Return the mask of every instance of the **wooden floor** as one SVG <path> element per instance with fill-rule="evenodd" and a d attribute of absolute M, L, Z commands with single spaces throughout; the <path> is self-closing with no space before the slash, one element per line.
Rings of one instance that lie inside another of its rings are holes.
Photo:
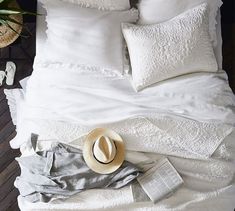
<path fill-rule="evenodd" d="M 20 174 L 20 170 L 15 158 L 20 155 L 20 151 L 11 149 L 9 141 L 16 136 L 15 127 L 13 124 L 11 119 L 8 105 L 3 90 L 5 88 L 11 89 L 20 87 L 19 81 L 27 76 L 31 75 L 32 71 L 33 58 L 35 54 L 35 23 L 26 23 L 25 25 L 31 34 L 27 39 L 19 38 L 15 44 L 10 48 L 0 49 L 0 70 L 4 70 L 6 61 L 11 60 L 16 63 L 17 68 L 14 85 L 9 87 L 6 86 L 0 87 L 0 211 L 18 211 L 17 197 L 19 194 L 18 190 L 14 186 L 14 182 L 16 177 Z"/>
<path fill-rule="evenodd" d="M 4 210 L 2 211 L 9 210 L 7 211 L 13 210 L 17 210 L 17 205 L 16 200 L 15 200 L 18 194 L 18 192 L 16 188 L 15 190 L 13 183 L 14 181 L 16 176 L 19 175 L 19 168 L 14 158 L 20 155 L 19 151 L 17 150 L 12 150 L 9 145 L 9 141 L 15 136 L 16 132 L 15 133 L 15 128 L 12 123 L 7 103 L 4 95 L 3 94 L 3 89 L 0 89 L 0 163 L 0 194 L 0 210 Z"/>
<path fill-rule="evenodd" d="M 10 144 L 9 146 L 9 141 L 14 138 L 16 134 L 15 127 L 12 122 L 7 101 L 3 92 L 3 88 L 0 88 L 0 211 L 17 211 L 19 210 L 16 199 L 19 194 L 18 190 L 14 186 L 14 181 L 16 176 L 20 175 L 20 170 L 15 158 L 20 155 L 20 151 L 11 149 Z M 32 70 L 32 64 L 27 61 L 18 61 L 17 64 L 18 70 L 23 70 L 17 72 L 16 77 L 16 82 L 14 87 L 19 87 L 19 84 L 17 82 L 26 76 L 29 75 Z"/>
<path fill-rule="evenodd" d="M 13 150 L 10 148 L 9 141 L 16 135 L 15 128 L 11 120 L 8 105 L 7 107 L 7 102 L 3 93 L 3 88 L 0 88 L 0 211 L 17 211 L 19 210 L 16 199 L 19 193 L 13 184 L 16 176 L 20 174 L 19 168 L 14 158 L 20 155 L 19 150 Z M 234 39 L 232 31 L 235 31 L 235 25 L 227 24 L 223 25 L 224 47 L 223 51 L 224 57 L 224 69 L 228 71 L 231 86 L 235 92 L 235 71 L 234 60 L 235 62 L 234 53 L 234 43 L 235 39 Z M 10 88 L 19 87 L 18 81 L 27 76 L 32 72 L 32 62 L 27 58 L 21 60 L 17 60 L 17 69 L 15 85 Z M 0 56 L 0 69 L 2 69 L 5 63 L 3 57 L 4 59 L 4 51 Z M 34 47 L 27 46 L 31 55 L 33 55 Z M 36 41 L 32 40 L 29 42 L 34 43 Z M 15 53 L 22 56 L 22 52 L 20 53 Z"/>

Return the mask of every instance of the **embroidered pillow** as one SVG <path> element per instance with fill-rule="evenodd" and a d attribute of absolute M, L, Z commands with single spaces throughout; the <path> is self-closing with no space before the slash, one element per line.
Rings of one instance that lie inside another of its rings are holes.
<path fill-rule="evenodd" d="M 158 82 L 174 77 L 189 73 L 198 72 L 216 72 L 218 67 L 214 54 L 208 31 L 208 17 L 207 4 L 202 4 L 166 22 L 152 25 L 137 25 L 125 23 L 122 27 L 125 40 L 126 40 L 130 56 L 133 84 L 137 91 Z"/>
<path fill-rule="evenodd" d="M 140 16 L 139 23 L 142 24 L 153 24 L 158 23 L 169 20 L 184 12 L 197 6 L 201 4 L 206 3 L 208 4 L 209 24 L 209 32 L 211 40 L 212 41 L 214 46 L 218 45 L 217 44 L 216 22 L 216 18 L 219 9 L 222 4 L 222 0 L 140 0 L 140 2 L 138 6 L 138 8 L 140 12 Z"/>

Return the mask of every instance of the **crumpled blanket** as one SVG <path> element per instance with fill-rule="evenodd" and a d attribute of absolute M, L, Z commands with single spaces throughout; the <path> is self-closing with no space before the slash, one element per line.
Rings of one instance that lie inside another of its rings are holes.
<path fill-rule="evenodd" d="M 16 159 L 19 163 L 21 167 L 21 176 L 17 177 L 14 185 L 19 189 L 21 196 L 32 202 L 48 202 L 60 198 L 67 198 L 85 190 L 97 188 L 109 188 L 118 189 L 125 186 L 137 178 L 142 171 L 126 160 L 118 170 L 110 174 L 102 175 L 92 171 L 86 164 L 82 155 L 82 151 L 67 145 L 59 143 L 55 143 L 51 150 L 40 151 L 31 156 L 21 157 Z M 37 137 L 36 135 L 32 135 L 31 138 L 32 148 L 36 151 Z"/>

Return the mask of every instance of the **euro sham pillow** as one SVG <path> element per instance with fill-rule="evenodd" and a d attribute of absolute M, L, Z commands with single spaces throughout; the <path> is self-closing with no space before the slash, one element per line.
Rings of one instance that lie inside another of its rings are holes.
<path fill-rule="evenodd" d="M 208 9 L 207 4 L 204 4 L 189 10 L 183 13 L 171 20 L 163 23 L 150 25 L 137 25 L 125 23 L 122 26 L 123 33 L 129 50 L 132 72 L 133 85 L 137 91 L 158 82 L 188 73 L 199 72 L 216 72 L 218 67 L 214 54 L 208 31 Z"/>
<path fill-rule="evenodd" d="M 130 1 L 128 0 L 63 0 L 61 1 L 77 4 L 81 6 L 91 8 L 95 8 L 103 10 L 126 10 L 130 9 Z"/>
<path fill-rule="evenodd" d="M 171 19 L 182 13 L 199 5 L 203 3 L 207 3 L 208 5 L 209 17 L 209 30 L 211 41 L 213 42 L 213 46 L 216 47 L 217 43 L 216 21 L 216 17 L 219 9 L 222 4 L 222 0 L 140 0 L 138 7 L 140 14 L 139 24 L 151 24 L 160 23 Z"/>
<path fill-rule="evenodd" d="M 85 8 L 80 7 L 72 3 L 69 3 L 58 0 L 51 1 L 44 1 L 43 6 L 47 12 L 46 20 L 47 24 L 47 41 L 45 42 L 44 49 L 41 56 L 37 55 L 37 63 L 52 63 L 76 65 L 84 67 L 91 70 L 98 69 L 102 71 L 115 71 L 123 74 L 124 58 L 123 52 L 124 44 L 124 40 L 122 35 L 121 26 L 121 22 L 136 22 L 138 18 L 138 11 L 134 9 L 123 11 L 102 11 L 97 9 Z"/>
<path fill-rule="evenodd" d="M 102 10 L 111 10 L 109 11 L 116 10 L 126 10 L 130 9 L 130 0 L 60 0 L 64 2 L 76 4 L 82 7 L 93 8 L 99 9 Z M 43 3 L 50 1 L 55 1 L 53 0 L 38 0 Z"/>

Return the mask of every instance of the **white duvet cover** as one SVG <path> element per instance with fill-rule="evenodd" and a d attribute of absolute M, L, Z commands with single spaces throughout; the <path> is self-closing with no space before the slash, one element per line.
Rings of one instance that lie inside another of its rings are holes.
<path fill-rule="evenodd" d="M 151 159 L 155 160 L 162 156 L 168 156 L 172 163 L 182 176 L 184 180 L 184 186 L 171 196 L 154 205 L 149 202 L 134 204 L 129 186 L 119 190 L 94 190 L 86 191 L 66 201 L 56 201 L 50 204 L 36 203 L 28 203 L 19 196 L 19 206 L 23 211 L 36 210 L 159 210 L 208 210 L 229 211 L 235 208 L 235 186 L 234 182 L 235 168 L 235 132 L 233 132 L 235 124 L 235 98 L 227 82 L 226 74 L 222 71 L 218 73 L 197 73 L 179 77 L 160 83 L 136 94 L 127 77 L 119 77 L 79 71 L 73 67 L 48 65 L 43 67 L 35 66 L 33 74 L 27 83 L 25 92 L 18 90 L 6 91 L 12 113 L 18 115 L 15 119 L 17 126 L 17 136 L 10 144 L 15 148 L 20 147 L 24 157 L 31 152 L 27 145 L 27 140 L 32 132 L 39 134 L 42 141 L 38 145 L 40 149 L 50 147 L 52 140 L 58 140 L 82 148 L 83 138 L 90 129 L 103 126 L 111 128 L 118 132 L 124 138 L 128 152 L 126 159 L 132 162 L 137 163 Z"/>

